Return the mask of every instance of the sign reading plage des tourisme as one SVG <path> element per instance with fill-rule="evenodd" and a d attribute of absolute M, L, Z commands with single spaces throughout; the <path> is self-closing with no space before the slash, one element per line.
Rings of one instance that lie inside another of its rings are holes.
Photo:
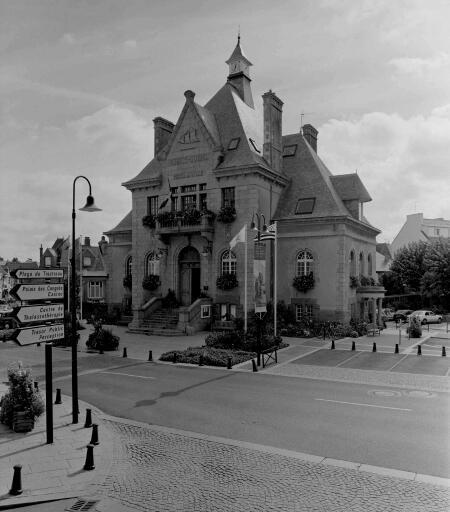
<path fill-rule="evenodd" d="M 45 322 L 53 320 L 64 319 L 64 305 L 62 304 L 37 305 L 31 306 L 24 306 L 17 309 L 13 313 L 17 320 L 22 323 L 37 322 Z"/>
<path fill-rule="evenodd" d="M 55 278 L 60 279 L 64 278 L 64 269 L 17 269 L 11 273 L 18 279 L 48 279 Z"/>

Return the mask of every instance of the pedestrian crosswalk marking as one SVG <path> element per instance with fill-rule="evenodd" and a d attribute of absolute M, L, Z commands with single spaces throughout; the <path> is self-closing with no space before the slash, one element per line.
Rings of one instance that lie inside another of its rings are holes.
<path fill-rule="evenodd" d="M 103 371 L 97 373 L 109 374 L 126 376 L 138 378 L 154 380 L 156 379 L 155 377 L 143 376 L 131 374 L 124 373 L 118 372 Z"/>
<path fill-rule="evenodd" d="M 357 403 L 343 401 L 324 399 L 320 398 L 316 398 L 315 400 L 322 401 L 337 403 L 361 406 L 379 408 L 396 410 L 407 411 L 411 411 L 411 409 L 392 407 L 376 405 L 371 404 Z"/>

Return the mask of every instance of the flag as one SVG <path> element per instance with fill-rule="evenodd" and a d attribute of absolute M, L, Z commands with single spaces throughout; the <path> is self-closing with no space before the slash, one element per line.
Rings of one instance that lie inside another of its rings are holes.
<path fill-rule="evenodd" d="M 258 240 L 258 236 L 257 235 L 254 239 L 255 242 L 259 241 L 274 240 L 275 240 L 277 232 L 276 228 L 276 224 L 275 223 L 273 224 L 268 226 L 266 232 L 261 232 Z"/>
<path fill-rule="evenodd" d="M 167 204 L 170 198 L 171 200 L 172 198 L 172 189 L 170 184 L 170 180 L 168 179 L 169 192 L 169 196 L 163 201 L 162 202 L 158 209 L 160 209 L 164 208 Z"/>
<path fill-rule="evenodd" d="M 240 231 L 233 237 L 229 244 L 230 245 L 230 249 L 233 249 L 237 243 L 246 242 L 246 225 L 244 225 Z"/>

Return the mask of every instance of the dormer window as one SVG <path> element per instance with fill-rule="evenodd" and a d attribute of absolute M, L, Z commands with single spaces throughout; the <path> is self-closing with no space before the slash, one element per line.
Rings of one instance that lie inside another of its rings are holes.
<path fill-rule="evenodd" d="M 240 137 L 236 138 L 231 139 L 228 148 L 228 150 L 234 150 L 238 148 L 240 140 Z"/>
<path fill-rule="evenodd" d="M 51 258 L 50 256 L 46 256 L 44 260 L 44 265 L 47 267 L 51 267 Z"/>
<path fill-rule="evenodd" d="M 83 259 L 83 266 L 86 267 L 91 266 L 91 257 L 87 256 L 84 256 Z"/>
<path fill-rule="evenodd" d="M 306 214 L 310 214 L 313 212 L 315 204 L 315 198 L 305 198 L 303 199 L 299 199 L 296 206 L 295 210 L 295 214 L 297 215 Z"/>
<path fill-rule="evenodd" d="M 283 152 L 282 156 L 284 157 L 295 156 L 297 148 L 297 144 L 293 144 L 295 145 L 288 145 L 283 147 Z"/>
<path fill-rule="evenodd" d="M 249 140 L 254 150 L 258 152 L 259 153 L 261 152 L 256 143 L 254 139 L 250 138 L 249 139 Z"/>

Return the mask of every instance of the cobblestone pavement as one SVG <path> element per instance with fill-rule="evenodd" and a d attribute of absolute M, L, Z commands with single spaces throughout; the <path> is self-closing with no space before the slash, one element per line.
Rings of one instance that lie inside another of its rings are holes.
<path fill-rule="evenodd" d="M 278 375 L 335 381 L 383 386 L 390 386 L 399 387 L 437 392 L 450 392 L 450 378 L 443 376 L 431 376 L 419 374 L 396 373 L 384 371 L 366 370 L 308 365 L 286 363 L 265 368 L 263 373 Z"/>
<path fill-rule="evenodd" d="M 108 426 L 114 430 L 120 441 L 115 444 L 114 460 L 109 477 L 105 480 L 103 492 L 108 496 L 107 510 L 168 511 L 198 512 L 203 511 L 278 511 L 337 512 L 368 511 L 443 512 L 450 510 L 450 491 L 448 487 L 366 472 L 362 470 L 348 469 L 343 461 L 325 464 L 300 459 L 293 453 L 266 447 L 250 448 L 248 443 L 214 441 L 206 436 L 183 434 L 159 427 L 148 427 L 109 419 Z"/>

